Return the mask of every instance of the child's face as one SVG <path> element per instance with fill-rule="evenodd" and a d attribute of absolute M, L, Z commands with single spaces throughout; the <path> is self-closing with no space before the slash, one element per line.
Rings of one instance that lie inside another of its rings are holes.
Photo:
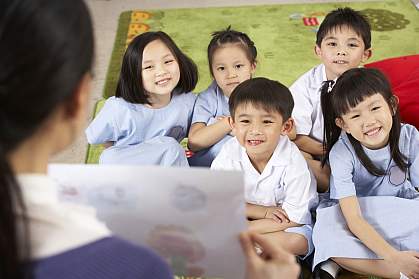
<path fill-rule="evenodd" d="M 150 96 L 170 94 L 177 85 L 180 78 L 180 71 L 178 62 L 167 46 L 160 40 L 154 40 L 145 47 L 143 52 L 142 67 L 142 81 L 145 89 Z"/>
<path fill-rule="evenodd" d="M 344 72 L 349 69 L 358 67 L 361 63 L 366 61 L 371 55 L 371 49 L 365 50 L 365 45 L 362 38 L 350 28 L 346 26 L 341 26 L 334 29 L 325 36 L 322 41 L 320 46 L 315 45 L 315 53 L 321 60 L 325 66 L 327 79 L 332 80 L 339 76 Z"/>
<path fill-rule="evenodd" d="M 371 149 L 378 149 L 383 147 L 388 143 L 390 131 L 392 127 L 393 122 L 392 118 L 393 114 L 392 110 L 381 94 L 378 93 L 366 98 L 355 107 L 351 108 L 348 113 L 336 119 L 336 124 L 348 133 L 350 134 L 364 146 Z"/>
<path fill-rule="evenodd" d="M 219 48 L 214 52 L 212 64 L 211 66 L 212 68 L 214 78 L 217 84 L 222 90 L 225 96 L 229 97 L 236 86 L 242 82 L 246 80 L 250 79 L 255 70 L 255 65 L 250 62 L 246 55 L 245 51 L 241 47 L 236 44 L 227 44 Z"/>
<path fill-rule="evenodd" d="M 245 148 L 250 159 L 264 159 L 268 161 L 272 155 L 282 135 L 286 135 L 292 126 L 289 120 L 284 121 L 281 114 L 275 111 L 269 112 L 260 107 L 256 107 L 251 104 L 241 104 L 236 109 L 234 115 L 234 119 L 231 120 L 232 131 L 241 145 Z"/>

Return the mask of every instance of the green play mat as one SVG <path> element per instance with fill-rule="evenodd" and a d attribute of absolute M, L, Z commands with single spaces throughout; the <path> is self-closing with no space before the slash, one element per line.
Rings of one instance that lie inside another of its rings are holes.
<path fill-rule="evenodd" d="M 200 78 L 195 93 L 207 88 L 211 80 L 207 63 L 206 50 L 212 31 L 223 29 L 230 25 L 234 29 L 247 33 L 255 43 L 258 52 L 256 76 L 263 76 L 278 80 L 287 85 L 291 84 L 294 80 L 319 62 L 313 50 L 318 25 L 329 11 L 338 7 L 348 6 L 354 9 L 362 11 L 369 19 L 373 28 L 372 37 L 373 56 L 368 62 L 394 57 L 419 53 L 419 12 L 409 0 L 353 3 L 295 4 L 185 9 L 155 10 L 142 11 L 139 3 L 139 10 L 123 12 L 120 17 L 118 29 L 103 93 L 104 99 L 114 94 L 119 73 L 121 60 L 127 44 L 135 36 L 148 30 L 154 31 L 163 30 L 171 36 L 180 48 L 192 58 L 198 66 Z M 85 163 L 97 163 L 102 150 L 101 146 L 89 145 Z M 104 100 L 100 100 L 95 108 L 95 115 L 103 104 Z"/>

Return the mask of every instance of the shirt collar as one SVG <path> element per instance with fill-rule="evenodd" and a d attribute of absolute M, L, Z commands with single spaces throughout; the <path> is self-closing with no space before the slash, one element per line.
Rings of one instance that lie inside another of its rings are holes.
<path fill-rule="evenodd" d="M 312 82 L 310 84 L 310 88 L 317 90 L 318 89 L 323 85 L 323 82 L 327 80 L 326 72 L 324 64 L 321 64 L 317 66 L 313 70 L 311 78 Z"/>
<path fill-rule="evenodd" d="M 32 258 L 41 258 L 50 256 L 64 252 L 89 243 L 110 235 L 110 232 L 105 225 L 96 219 L 95 212 L 93 208 L 76 204 L 71 204 L 59 200 L 58 195 L 58 185 L 46 175 L 38 174 L 24 174 L 17 177 L 18 182 L 21 189 L 22 195 L 26 208 L 26 214 L 29 220 L 31 255 Z M 18 223 L 22 220 L 21 215 L 19 210 L 17 210 Z"/>
<path fill-rule="evenodd" d="M 267 165 L 276 166 L 283 166 L 288 165 L 291 159 L 291 151 L 290 147 L 291 143 L 287 136 L 281 136 L 279 141 Z M 235 148 L 231 148 L 231 156 L 232 160 L 242 162 L 249 160 L 248 156 L 246 152 L 245 148 L 240 145 L 236 138 L 234 138 L 236 142 Z"/>

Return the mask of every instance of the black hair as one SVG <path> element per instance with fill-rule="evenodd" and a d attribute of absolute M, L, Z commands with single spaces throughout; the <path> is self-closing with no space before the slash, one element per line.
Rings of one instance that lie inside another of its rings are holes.
<path fill-rule="evenodd" d="M 253 41 L 249 38 L 247 34 L 237 31 L 231 29 L 231 26 L 228 26 L 225 30 L 217 31 L 212 33 L 212 38 L 208 46 L 207 50 L 209 66 L 210 72 L 213 77 L 212 65 L 213 57 L 216 50 L 222 47 L 227 44 L 236 44 L 242 48 L 245 52 L 247 57 L 252 64 L 256 64 L 257 50 Z"/>
<path fill-rule="evenodd" d="M 234 114 L 237 107 L 243 104 L 251 104 L 256 107 L 260 107 L 269 112 L 278 112 L 282 117 L 284 121 L 288 120 L 291 116 L 294 105 L 293 98 L 288 88 L 284 85 L 276 81 L 261 77 L 250 79 L 239 84 L 233 91 L 229 99 L 229 108 L 231 116 L 234 120 Z"/>
<path fill-rule="evenodd" d="M 322 160 L 323 166 L 328 159 L 331 150 L 333 146 L 338 140 L 342 130 L 336 125 L 335 120 L 348 112 L 352 108 L 356 106 L 366 98 L 376 94 L 381 94 L 387 103 L 390 109 L 393 113 L 392 120 L 393 122 L 389 137 L 389 142 L 391 157 L 402 171 L 407 172 L 407 166 L 406 158 L 401 152 L 399 148 L 399 139 L 401 128 L 401 123 L 397 98 L 393 95 L 390 84 L 385 76 L 379 70 L 370 68 L 353 68 L 343 73 L 337 80 L 332 90 L 328 92 L 327 83 L 322 87 L 321 102 L 324 120 L 324 136 L 323 145 L 326 152 Z M 347 134 L 358 158 L 370 174 L 377 176 L 384 176 L 386 170 L 381 169 L 374 165 L 370 158 L 366 154 L 360 142 L 355 139 L 352 135 Z"/>
<path fill-rule="evenodd" d="M 358 35 L 362 38 L 366 49 L 371 49 L 371 27 L 369 23 L 367 18 L 359 12 L 347 7 L 343 8 L 339 8 L 328 13 L 325 18 L 320 25 L 316 37 L 316 43 L 319 48 L 323 40 L 326 35 L 331 32 L 339 28 L 348 27 L 354 31 Z"/>
<path fill-rule="evenodd" d="M 84 2 L 80 0 L 2 0 L 0 6 L 0 131 L 0 200 L 0 278 L 31 278 L 32 272 L 22 267 L 25 260 L 30 259 L 29 236 L 29 229 L 25 207 L 20 189 L 13 170 L 8 159 L 11 153 L 36 131 L 56 109 L 58 105 L 63 104 L 71 98 L 85 75 L 90 72 L 93 59 L 93 53 L 94 45 L 91 19 L 87 8 Z M 15 213 L 18 209 L 23 215 L 23 232 L 20 231 Z"/>
<path fill-rule="evenodd" d="M 120 74 L 115 95 L 116 97 L 120 97 L 127 101 L 127 102 L 141 104 L 150 104 L 149 97 L 143 85 L 142 78 L 142 68 L 143 52 L 146 46 L 152 41 L 159 40 L 163 42 L 169 49 L 179 64 L 180 74 L 180 79 L 174 91 L 175 94 L 179 94 L 191 92 L 196 86 L 198 79 L 198 70 L 196 64 L 178 48 L 174 41 L 165 33 L 161 31 L 155 32 L 145 32 L 135 37 L 128 46 L 123 58 Z"/>

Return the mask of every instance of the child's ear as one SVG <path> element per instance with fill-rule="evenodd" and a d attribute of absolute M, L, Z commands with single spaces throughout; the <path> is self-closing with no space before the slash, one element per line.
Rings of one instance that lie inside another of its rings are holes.
<path fill-rule="evenodd" d="M 235 125 L 233 117 L 229 116 L 228 119 L 229 124 L 232 130 L 233 130 L 235 126 L 234 123 Z"/>
<path fill-rule="evenodd" d="M 283 124 L 282 128 L 281 135 L 284 135 L 283 136 L 292 134 L 294 130 L 294 122 L 293 118 L 288 118 Z"/>
<path fill-rule="evenodd" d="M 314 53 L 315 51 L 316 56 L 320 57 L 322 52 L 321 53 L 321 48 L 316 44 L 314 48 Z"/>
<path fill-rule="evenodd" d="M 256 61 L 253 63 L 251 63 L 251 74 L 253 75 L 255 73 L 256 69 L 257 62 Z"/>
<path fill-rule="evenodd" d="M 335 119 L 335 124 L 340 128 L 345 131 L 345 132 L 350 133 L 350 132 L 347 126 L 343 120 L 343 119 L 338 117 L 338 118 Z"/>
<path fill-rule="evenodd" d="M 363 62 L 361 63 L 365 63 L 372 55 L 372 51 L 371 48 L 368 48 L 370 49 L 364 50 L 363 56 L 361 61 Z"/>
<path fill-rule="evenodd" d="M 399 100 L 398 96 L 394 95 L 393 95 L 390 100 L 390 108 L 392 112 L 393 117 L 396 113 L 399 105 Z"/>

